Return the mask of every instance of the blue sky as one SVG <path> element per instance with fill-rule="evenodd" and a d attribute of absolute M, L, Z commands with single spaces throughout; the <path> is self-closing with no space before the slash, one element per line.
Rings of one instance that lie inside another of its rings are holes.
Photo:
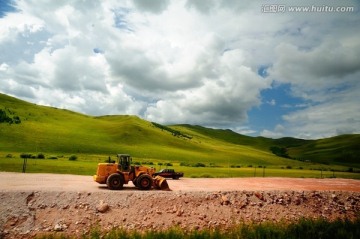
<path fill-rule="evenodd" d="M 276 125 L 285 123 L 281 116 L 292 111 L 291 107 L 287 107 L 287 105 L 294 105 L 300 103 L 300 101 L 296 102 L 295 98 L 292 98 L 289 94 L 289 90 L 290 90 L 288 85 L 281 85 L 271 89 L 266 89 L 261 92 L 261 98 L 263 103 L 260 106 L 252 108 L 249 112 L 249 121 L 257 131 L 264 129 L 277 127 Z M 271 117 L 266 117 L 268 115 Z"/>
<path fill-rule="evenodd" d="M 6 13 L 10 12 L 14 12 L 16 10 L 12 3 L 12 1 L 8 0 L 1 0 L 0 5 L 0 17 L 4 17 L 6 14 Z"/>
<path fill-rule="evenodd" d="M 139 0 L 109 1 L 94 0 L 85 3 L 81 1 L 19 0 L 0 0 L 0 92 L 14 96 L 34 103 L 68 109 L 91 115 L 126 114 L 136 115 L 147 120 L 165 124 L 195 124 L 217 128 L 227 128 L 246 135 L 276 138 L 289 136 L 303 138 L 322 138 L 348 133 L 360 133 L 360 33 L 357 28 L 360 24 L 359 2 L 355 0 L 279 0 L 275 1 L 263 0 L 240 1 L 214 0 L 163 0 L 143 1 Z M 347 12 L 289 12 L 291 6 L 327 6 L 335 8 L 351 7 Z M 263 12 L 270 9 L 270 5 L 285 7 L 283 12 Z"/>

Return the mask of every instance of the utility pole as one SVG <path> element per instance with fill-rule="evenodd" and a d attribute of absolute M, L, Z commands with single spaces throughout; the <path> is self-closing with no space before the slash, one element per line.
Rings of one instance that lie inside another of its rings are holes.
<path fill-rule="evenodd" d="M 22 173 L 25 173 L 26 171 L 27 164 L 27 160 L 28 156 L 26 155 L 25 154 L 23 164 Z"/>

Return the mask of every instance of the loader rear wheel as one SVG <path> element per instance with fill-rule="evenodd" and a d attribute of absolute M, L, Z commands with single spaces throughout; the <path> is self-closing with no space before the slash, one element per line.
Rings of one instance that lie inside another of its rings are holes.
<path fill-rule="evenodd" d="M 109 189 L 112 190 L 119 190 L 123 188 L 124 181 L 121 175 L 116 173 L 112 174 L 107 178 L 107 179 L 106 183 Z"/>
<path fill-rule="evenodd" d="M 152 186 L 153 182 L 153 181 L 152 177 L 146 174 L 142 174 L 144 175 L 139 176 L 137 180 L 136 179 L 137 185 L 138 186 L 140 190 L 150 190 Z"/>

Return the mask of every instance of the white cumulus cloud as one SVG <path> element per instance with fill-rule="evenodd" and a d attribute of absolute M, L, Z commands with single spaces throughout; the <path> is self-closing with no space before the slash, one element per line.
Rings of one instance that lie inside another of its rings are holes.
<path fill-rule="evenodd" d="M 269 1 L 250 1 L 204 0 L 108 1 L 95 0 L 87 2 L 81 1 L 17 0 L 13 2 L 17 11 L 5 14 L 0 21 L 0 91 L 32 102 L 70 109 L 93 115 L 116 114 L 134 114 L 159 123 L 188 123 L 227 128 L 244 132 L 272 137 L 293 136 L 312 138 L 358 132 L 360 115 L 358 106 L 360 66 L 360 34 L 358 30 L 360 19 L 358 13 L 295 13 L 287 12 L 279 14 L 263 13 L 262 8 Z M 288 111 L 277 118 L 282 119 L 275 128 L 266 126 L 256 132 L 252 128 L 248 113 L 252 109 L 265 105 L 276 108 L 293 104 L 278 104 L 278 99 L 263 99 L 262 94 L 265 89 L 269 90 L 274 82 L 289 85 L 291 90 L 290 95 L 303 100 L 302 107 L 287 107 Z M 314 4 L 312 0 L 279 1 L 287 6 Z M 358 9 L 359 3 L 354 0 L 345 0 L 340 3 Z M 338 5 L 338 1 L 319 1 L 315 4 Z M 260 67 L 265 74 L 259 75 Z"/>

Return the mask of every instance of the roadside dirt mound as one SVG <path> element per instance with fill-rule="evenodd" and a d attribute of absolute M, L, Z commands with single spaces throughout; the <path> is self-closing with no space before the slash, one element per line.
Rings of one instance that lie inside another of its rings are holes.
<path fill-rule="evenodd" d="M 343 218 L 354 219 L 360 211 L 360 184 L 358 180 L 340 179 L 305 179 L 271 178 L 184 179 L 167 181 L 173 191 L 140 191 L 128 184 L 122 191 L 110 191 L 106 187 L 93 182 L 90 176 L 38 174 L 0 173 L 0 238 L 31 238 L 37 235 L 52 233 L 73 235 L 79 238 L 95 227 L 105 230 L 109 230 L 113 228 L 122 228 L 132 230 L 160 230 L 175 226 L 188 230 L 193 230 L 211 228 L 226 228 L 242 222 L 285 221 L 296 220 L 303 217 L 312 218 L 325 218 L 331 220 L 337 218 Z"/>
<path fill-rule="evenodd" d="M 1 227 L 1 238 L 30 238 L 34 236 L 49 233 L 62 233 L 80 236 L 96 226 L 105 230 L 109 230 L 113 228 L 120 228 L 142 230 L 160 230 L 175 226 L 188 230 L 220 227 L 226 228 L 240 222 L 255 222 L 288 220 L 294 220 L 304 217 L 317 218 L 321 217 L 329 219 L 342 218 L 354 219 L 360 208 L 360 193 L 354 192 L 323 192 L 313 191 L 307 192 L 285 191 L 245 191 L 215 192 L 179 192 L 139 191 L 128 193 L 124 193 L 117 191 L 89 192 L 49 192 L 37 191 L 19 192 L 9 191 L 0 193 L 1 207 L 0 223 Z"/>

